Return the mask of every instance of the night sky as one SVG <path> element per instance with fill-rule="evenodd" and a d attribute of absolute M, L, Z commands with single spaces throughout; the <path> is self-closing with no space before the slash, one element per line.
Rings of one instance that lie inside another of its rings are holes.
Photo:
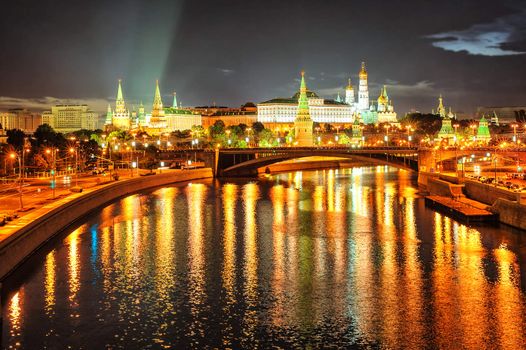
<path fill-rule="evenodd" d="M 440 93 L 444 95 L 446 105 L 457 111 L 472 112 L 480 105 L 526 105 L 526 1 L 451 0 L 367 1 L 210 0 L 162 1 L 133 0 L 123 1 L 72 0 L 38 1 L 17 0 L 2 5 L 0 25 L 0 109 L 19 105 L 41 110 L 56 102 L 86 102 L 100 112 L 115 98 L 117 79 L 122 78 L 125 99 L 130 102 L 142 101 L 149 107 L 152 103 L 155 81 L 159 78 L 165 104 L 171 104 L 171 93 L 175 90 L 183 106 L 208 105 L 212 104 L 238 106 L 247 101 L 260 102 L 271 98 L 291 96 L 298 87 L 299 71 L 305 69 L 308 87 L 326 98 L 335 98 L 337 91 L 343 95 L 349 75 L 356 87 L 360 61 L 365 60 L 368 68 L 370 96 L 376 100 L 381 85 L 386 83 L 397 113 L 402 114 L 412 109 L 427 112 L 436 106 L 436 99 Z"/>

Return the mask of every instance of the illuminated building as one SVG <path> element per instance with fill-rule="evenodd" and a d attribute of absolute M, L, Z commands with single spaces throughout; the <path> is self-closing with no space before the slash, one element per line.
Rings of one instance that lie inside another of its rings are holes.
<path fill-rule="evenodd" d="M 356 144 L 361 142 L 362 140 L 363 132 L 363 128 L 360 122 L 359 118 L 356 118 L 351 128 L 352 130 L 352 134 L 351 143 L 352 143 Z"/>
<path fill-rule="evenodd" d="M 164 132 L 167 128 L 165 113 L 160 92 L 158 79 L 156 81 L 156 85 L 151 113 L 149 117 L 150 118 L 146 117 L 147 123 L 147 128 L 150 133 L 155 134 L 159 134 Z"/>
<path fill-rule="evenodd" d="M 349 77 L 348 82 L 348 84 L 346 88 L 345 97 L 345 103 L 351 106 L 351 110 L 354 114 L 355 108 L 356 110 L 355 103 L 354 90 L 352 84 L 351 85 L 351 80 Z"/>
<path fill-rule="evenodd" d="M 152 135 L 157 135 L 163 133 L 167 133 L 175 131 L 190 130 L 195 125 L 201 125 L 201 115 L 188 109 L 178 106 L 176 93 L 174 92 L 172 105 L 169 107 L 164 107 L 161 95 L 158 81 L 156 81 L 156 87 L 152 106 L 152 110 L 150 114 L 145 114 L 144 107 L 141 103 L 138 109 L 137 118 L 137 125 Z"/>
<path fill-rule="evenodd" d="M 184 109 L 178 106 L 177 101 L 176 93 L 174 91 L 173 98 L 173 102 L 171 107 L 164 108 L 164 112 L 166 121 L 166 131 L 170 132 L 177 130 L 181 131 L 184 130 L 191 130 L 192 126 L 202 125 L 202 118 L 200 114 L 189 109 Z"/>
<path fill-rule="evenodd" d="M 482 116 L 479 122 L 476 138 L 477 141 L 483 143 L 487 143 L 491 140 L 491 136 L 487 121 L 484 116 Z"/>
<path fill-rule="evenodd" d="M 281 128 L 287 125 L 290 126 L 294 123 L 298 110 L 298 105 L 300 94 L 299 91 L 290 98 L 277 98 L 262 102 L 257 105 L 257 121 L 261 122 L 267 127 L 274 129 Z M 306 90 L 306 95 L 308 106 L 310 116 L 314 122 L 336 124 L 351 124 L 353 120 L 353 107 L 344 102 L 338 102 L 334 100 L 320 98 L 314 91 Z"/>
<path fill-rule="evenodd" d="M 42 115 L 42 123 L 50 125 L 56 132 L 66 133 L 76 131 L 80 129 L 94 130 L 99 128 L 98 121 L 98 114 L 89 109 L 88 105 L 85 104 L 81 105 L 57 105 L 51 108 L 51 111 L 45 111 Z"/>
<path fill-rule="evenodd" d="M 359 82 L 358 99 L 358 103 L 357 110 L 361 112 L 361 111 L 365 111 L 369 109 L 369 103 L 368 80 L 368 74 L 365 67 L 365 62 L 362 62 L 361 69 L 359 73 Z"/>
<path fill-rule="evenodd" d="M 341 101 L 339 93 L 335 100 L 321 98 L 313 91 L 307 90 L 307 95 L 310 115 L 313 121 L 319 123 L 329 123 L 335 125 L 347 125 L 352 124 L 355 118 L 359 115 L 362 122 L 366 124 L 383 123 L 398 123 L 397 116 L 392 103 L 387 94 L 386 86 L 381 89 L 378 103 L 369 103 L 368 74 L 365 66 L 365 62 L 362 62 L 362 67 L 359 73 L 358 99 L 355 100 L 354 89 L 349 78 L 345 92 L 345 100 Z M 258 121 L 273 129 L 281 128 L 285 124 L 290 125 L 295 121 L 299 92 L 290 98 L 276 98 L 257 104 Z"/>
<path fill-rule="evenodd" d="M 310 116 L 309 101 L 307 95 L 307 90 L 304 77 L 304 72 L 302 71 L 301 75 L 300 92 L 298 100 L 297 114 L 294 123 L 294 129 L 295 135 L 296 145 L 301 147 L 306 146 L 313 146 L 313 121 Z"/>
<path fill-rule="evenodd" d="M 257 107 L 253 103 L 249 102 L 238 108 L 218 107 L 214 106 L 208 107 L 210 106 L 197 107 L 192 110 L 202 114 L 202 125 L 205 129 L 212 125 L 217 121 L 220 120 L 224 122 L 225 126 L 232 126 L 242 124 L 244 124 L 251 128 L 253 123 L 257 122 Z"/>
<path fill-rule="evenodd" d="M 438 133 L 436 140 L 439 141 L 444 141 L 448 144 L 455 139 L 456 135 L 452 126 L 451 121 L 456 116 L 451 112 L 451 108 L 449 109 L 449 113 L 446 114 L 445 108 L 443 104 L 443 99 L 440 94 L 439 100 L 439 104 L 437 108 L 437 113 L 441 118 L 442 123 L 440 131 Z"/>
<path fill-rule="evenodd" d="M 131 127 L 130 113 L 125 104 L 122 91 L 121 81 L 119 78 L 118 84 L 118 88 L 114 111 L 111 110 L 111 106 L 109 104 L 108 107 L 105 123 L 107 125 L 113 125 L 116 129 L 129 130 Z"/>
<path fill-rule="evenodd" d="M 6 112 L 0 112 L 0 124 L 4 130 L 15 129 L 19 129 L 27 133 L 33 133 L 38 126 L 42 124 L 42 116 L 38 114 L 32 112 L 26 109 L 17 108 L 15 109 L 10 109 Z"/>

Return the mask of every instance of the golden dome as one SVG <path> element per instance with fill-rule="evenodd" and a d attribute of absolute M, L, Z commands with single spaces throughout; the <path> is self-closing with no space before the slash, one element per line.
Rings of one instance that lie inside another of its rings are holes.
<path fill-rule="evenodd" d="M 365 66 L 365 62 L 362 62 L 361 71 L 360 69 L 359 75 L 360 79 L 368 78 L 367 77 L 367 72 Z"/>

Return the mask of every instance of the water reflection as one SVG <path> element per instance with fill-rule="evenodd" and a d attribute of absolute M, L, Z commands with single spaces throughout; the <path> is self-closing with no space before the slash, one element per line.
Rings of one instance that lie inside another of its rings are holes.
<path fill-rule="evenodd" d="M 150 194 L 130 196 L 104 209 L 42 255 L 39 269 L 22 277 L 23 283 L 9 287 L 3 311 L 2 347 L 89 347 L 144 348 L 151 344 L 155 347 L 201 348 L 210 347 L 235 348 L 316 348 L 332 344 L 336 347 L 434 348 L 455 349 L 520 349 L 525 345 L 525 295 L 521 287 L 526 250 L 517 233 L 505 228 L 470 228 L 424 207 L 421 199 L 417 197 L 412 174 L 383 166 L 367 168 L 340 169 L 284 174 L 253 182 L 237 181 L 221 184 L 196 183 L 157 190 Z M 97 330 L 97 337 L 86 336 L 87 329 Z"/>

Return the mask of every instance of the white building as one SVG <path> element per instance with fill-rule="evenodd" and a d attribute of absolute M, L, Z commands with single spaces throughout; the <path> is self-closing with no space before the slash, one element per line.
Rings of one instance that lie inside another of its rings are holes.
<path fill-rule="evenodd" d="M 99 128 L 98 121 L 98 114 L 90 110 L 88 106 L 84 104 L 85 105 L 59 105 L 52 107 L 51 111 L 45 111 L 42 115 L 42 124 L 49 124 L 56 132 L 66 133 L 76 131 L 81 129 L 94 130 Z"/>
<path fill-rule="evenodd" d="M 310 115 L 313 121 L 320 123 L 343 124 L 350 124 L 354 121 L 353 114 L 353 110 L 351 106 L 344 102 L 339 102 L 332 100 L 320 98 L 317 94 L 307 89 L 307 95 Z M 274 128 L 279 126 L 279 124 L 294 124 L 298 110 L 298 104 L 299 92 L 290 98 L 277 98 L 257 104 L 257 120 L 269 127 Z"/>

